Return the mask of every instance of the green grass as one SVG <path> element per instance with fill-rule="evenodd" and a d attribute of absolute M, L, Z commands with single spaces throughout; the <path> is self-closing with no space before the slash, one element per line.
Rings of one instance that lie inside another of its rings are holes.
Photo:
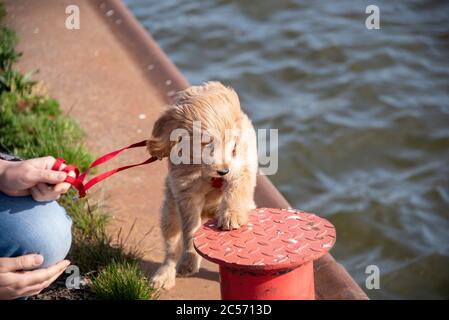
<path fill-rule="evenodd" d="M 48 155 L 61 156 L 65 158 L 68 163 L 76 163 L 81 169 L 85 169 L 92 161 L 93 157 L 83 145 L 83 139 L 84 135 L 76 122 L 62 115 L 58 102 L 53 99 L 40 96 L 35 96 L 8 91 L 3 91 L 0 96 L 0 147 L 8 152 L 19 155 L 25 158 L 30 158 Z"/>
<path fill-rule="evenodd" d="M 45 94 L 42 85 L 32 80 L 32 72 L 23 75 L 12 69 L 13 65 L 22 55 L 15 50 L 17 39 L 15 32 L 2 24 L 1 20 L 6 13 L 0 1 L 0 149 L 26 159 L 50 155 L 63 158 L 69 163 L 77 165 L 83 171 L 94 160 L 94 156 L 88 151 L 83 142 L 84 134 L 76 122 L 62 113 L 58 102 Z M 126 241 L 119 236 L 111 237 L 106 231 L 109 216 L 99 204 L 91 204 L 85 199 L 72 201 L 76 191 L 72 190 L 58 201 L 73 219 L 73 242 L 69 257 L 72 263 L 78 266 L 83 274 L 91 278 L 94 291 L 100 298 L 129 299 L 149 299 L 154 296 L 146 278 L 137 268 L 137 262 L 142 256 L 138 249 L 126 247 Z"/>
<path fill-rule="evenodd" d="M 13 63 L 17 61 L 21 54 L 16 51 L 15 49 L 17 42 L 17 37 L 14 31 L 7 27 L 1 24 L 0 29 L 0 37 L 2 41 L 0 43 L 0 68 L 2 71 L 11 70 Z M 0 20 L 4 18 L 5 14 L 4 6 L 1 6 L 0 11 Z"/>
<path fill-rule="evenodd" d="M 123 262 L 113 262 L 101 270 L 97 277 L 94 280 L 92 286 L 92 290 L 99 299 L 120 300 L 124 297 L 131 300 L 147 300 L 153 298 L 156 292 L 147 286 L 148 281 L 135 263 Z"/>

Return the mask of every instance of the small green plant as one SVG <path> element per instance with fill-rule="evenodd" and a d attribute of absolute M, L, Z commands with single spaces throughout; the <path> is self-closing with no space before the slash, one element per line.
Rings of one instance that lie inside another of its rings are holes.
<path fill-rule="evenodd" d="M 30 158 L 51 155 L 64 157 L 68 163 L 76 163 L 81 169 L 85 169 L 93 159 L 91 155 L 84 146 L 82 139 L 84 135 L 77 124 L 72 120 L 62 115 L 58 104 L 55 100 L 42 97 L 24 97 L 11 92 L 3 92 L 0 96 L 0 148 L 12 153 L 20 155 L 26 158 Z"/>
<path fill-rule="evenodd" d="M 99 208 L 91 209 L 89 205 L 86 210 L 76 210 L 72 211 L 72 216 L 76 216 L 73 220 L 75 225 L 75 229 L 73 235 L 75 240 L 70 251 L 70 258 L 79 266 L 81 270 L 91 270 L 91 274 L 95 274 L 100 270 L 113 262 L 127 262 L 134 263 L 142 257 L 142 252 L 136 247 L 131 247 L 126 245 L 126 239 L 123 239 L 120 234 L 115 237 L 111 237 L 106 231 L 106 225 L 108 220 L 108 216 L 96 210 L 102 210 Z"/>
<path fill-rule="evenodd" d="M 154 290 L 148 287 L 147 280 L 135 263 L 121 262 L 113 262 L 103 269 L 102 269 L 94 279 L 92 285 L 92 289 L 98 299 L 120 300 L 124 299 L 129 300 L 147 300 L 153 298 L 155 294 Z"/>
<path fill-rule="evenodd" d="M 15 50 L 17 42 L 17 37 L 14 31 L 7 27 L 0 24 L 0 70 L 4 71 L 6 70 L 10 70 L 12 66 L 18 59 L 22 55 Z M 5 16 L 5 12 L 4 8 L 2 4 L 0 4 L 0 20 Z"/>
<path fill-rule="evenodd" d="M 29 72 L 24 75 L 22 75 L 16 71 L 7 69 L 7 70 L 3 72 L 0 76 L 0 92 L 6 91 L 15 92 L 26 93 L 24 94 L 30 93 L 31 89 L 36 82 L 32 80 L 33 72 Z"/>

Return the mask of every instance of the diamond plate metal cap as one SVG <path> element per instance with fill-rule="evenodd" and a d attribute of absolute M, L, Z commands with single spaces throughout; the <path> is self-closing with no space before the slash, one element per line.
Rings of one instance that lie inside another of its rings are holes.
<path fill-rule="evenodd" d="M 257 270 L 277 270 L 297 267 L 307 262 L 317 259 L 322 256 L 332 248 L 336 240 L 336 234 L 334 226 L 328 221 L 312 213 L 308 213 L 301 210 L 287 209 L 258 208 L 250 212 L 248 224 L 236 230 L 226 231 L 217 228 L 216 221 L 211 220 L 202 225 L 194 235 L 194 246 L 198 253 L 206 259 L 221 265 L 238 268 Z"/>

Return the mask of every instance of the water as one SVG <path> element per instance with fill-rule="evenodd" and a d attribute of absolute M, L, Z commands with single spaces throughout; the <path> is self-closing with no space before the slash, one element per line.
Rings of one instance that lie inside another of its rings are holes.
<path fill-rule="evenodd" d="M 371 298 L 449 298 L 449 18 L 449 2 L 442 1 L 375 1 L 380 8 L 381 30 L 365 29 L 365 9 L 369 2 L 361 1 L 235 1 L 161 1 L 125 0 L 132 11 L 191 82 L 197 84 L 207 80 L 221 80 L 237 89 L 243 106 L 258 128 L 279 128 L 280 160 L 278 175 L 269 177 L 293 206 L 320 214 L 336 224 L 338 239 L 332 253 L 348 270 Z M 365 289 L 366 267 L 371 264 L 379 266 L 381 273 L 380 290 Z"/>

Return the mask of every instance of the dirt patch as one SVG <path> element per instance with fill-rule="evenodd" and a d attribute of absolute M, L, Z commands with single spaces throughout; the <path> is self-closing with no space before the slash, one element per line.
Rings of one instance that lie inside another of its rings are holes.
<path fill-rule="evenodd" d="M 86 281 L 81 281 L 80 285 L 80 289 L 71 289 L 67 288 L 66 283 L 67 275 L 63 275 L 48 287 L 39 294 L 35 296 L 29 298 L 29 300 L 95 300 L 95 297 L 91 290 L 88 287 Z"/>

